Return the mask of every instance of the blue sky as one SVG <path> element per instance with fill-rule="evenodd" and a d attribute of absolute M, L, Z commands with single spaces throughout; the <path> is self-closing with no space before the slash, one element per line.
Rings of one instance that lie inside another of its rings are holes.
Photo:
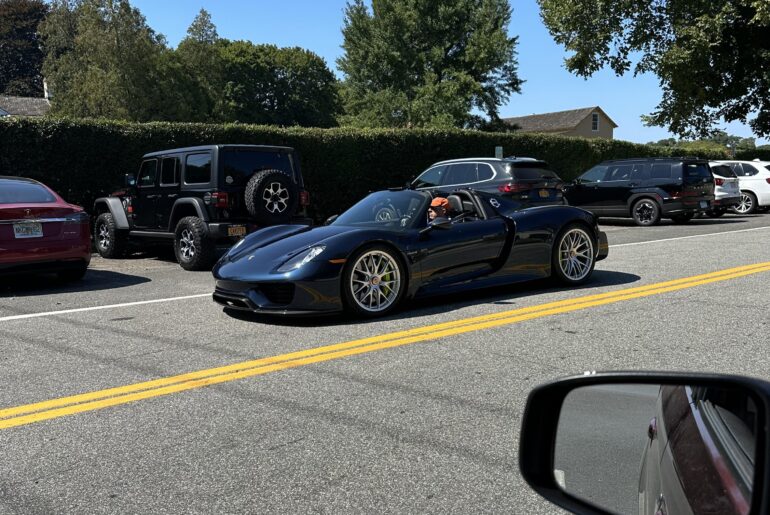
<path fill-rule="evenodd" d="M 553 42 L 539 17 L 539 7 L 534 0 L 512 0 L 513 14 L 509 34 L 519 36 L 518 54 L 520 77 L 525 80 L 521 94 L 512 96 L 499 112 L 502 117 L 556 111 L 598 105 L 620 126 L 615 130 L 615 138 L 638 142 L 659 140 L 671 136 L 664 128 L 644 127 L 639 116 L 652 112 L 659 102 L 661 93 L 657 78 L 653 75 L 616 77 L 612 72 L 604 70 L 587 80 L 570 75 L 563 67 L 564 50 Z M 132 0 L 132 4 L 140 9 L 153 29 L 165 35 L 170 45 L 175 47 L 184 36 L 187 28 L 202 7 L 209 12 L 220 36 L 229 39 L 307 48 L 324 58 L 331 69 L 336 70 L 335 59 L 341 55 L 343 13 L 346 0 Z M 730 133 L 743 137 L 753 137 L 749 127 L 733 123 L 720 126 Z M 757 144 L 768 144 L 769 140 L 757 140 Z"/>

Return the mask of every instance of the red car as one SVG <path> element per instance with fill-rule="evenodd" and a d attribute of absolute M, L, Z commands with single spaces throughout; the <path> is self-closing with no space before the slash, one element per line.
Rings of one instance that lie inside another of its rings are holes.
<path fill-rule="evenodd" d="M 86 272 L 91 256 L 89 216 L 81 207 L 68 203 L 48 187 L 34 180 L 17 177 L 0 176 L 0 274 L 6 275 L 11 274 L 41 272 L 55 272 L 64 280 L 76 280 L 82 278 Z"/>

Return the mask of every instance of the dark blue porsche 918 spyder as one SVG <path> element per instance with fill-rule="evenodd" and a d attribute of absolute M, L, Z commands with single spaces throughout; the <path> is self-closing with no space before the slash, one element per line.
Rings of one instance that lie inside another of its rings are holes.
<path fill-rule="evenodd" d="M 229 250 L 212 269 L 217 283 L 213 299 L 227 308 L 277 314 L 317 314 L 347 310 L 362 316 L 381 316 L 393 310 L 401 300 L 542 278 L 551 276 L 568 285 L 581 284 L 590 278 L 596 262 L 608 255 L 607 237 L 598 228 L 596 218 L 589 212 L 571 206 L 545 206 L 521 209 L 515 201 L 472 190 L 458 190 L 448 197 L 449 218 L 428 219 L 428 211 L 432 198 L 429 192 L 409 190 L 390 190 L 372 193 L 339 216 L 330 218 L 324 226 L 283 225 L 264 228 L 249 235 Z"/>

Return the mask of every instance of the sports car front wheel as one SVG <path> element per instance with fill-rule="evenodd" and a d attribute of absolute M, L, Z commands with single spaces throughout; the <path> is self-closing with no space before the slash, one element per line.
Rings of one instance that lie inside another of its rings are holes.
<path fill-rule="evenodd" d="M 342 289 L 346 306 L 350 310 L 357 314 L 368 317 L 382 316 L 395 308 L 403 295 L 406 284 L 405 269 L 391 248 L 383 246 L 372 246 L 359 251 L 349 260 L 342 278 Z"/>
<path fill-rule="evenodd" d="M 552 253 L 552 275 L 561 282 L 571 285 L 581 284 L 589 279 L 595 266 L 595 253 L 594 240 L 585 228 L 581 225 L 574 224 L 568 226 L 560 233 L 555 242 Z"/>

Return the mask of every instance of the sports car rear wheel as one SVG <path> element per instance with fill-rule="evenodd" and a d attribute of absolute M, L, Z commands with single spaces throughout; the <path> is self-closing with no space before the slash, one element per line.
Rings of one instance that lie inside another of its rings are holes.
<path fill-rule="evenodd" d="M 595 265 L 595 253 L 594 240 L 583 226 L 574 224 L 566 227 L 557 238 L 552 253 L 552 262 L 553 276 L 561 282 L 571 285 L 581 284 L 589 279 Z"/>
<path fill-rule="evenodd" d="M 406 284 L 404 268 L 392 249 L 382 246 L 372 246 L 362 250 L 349 260 L 342 279 L 342 289 L 346 305 L 349 309 L 357 314 L 369 317 L 382 316 L 395 308 L 403 295 Z"/>

